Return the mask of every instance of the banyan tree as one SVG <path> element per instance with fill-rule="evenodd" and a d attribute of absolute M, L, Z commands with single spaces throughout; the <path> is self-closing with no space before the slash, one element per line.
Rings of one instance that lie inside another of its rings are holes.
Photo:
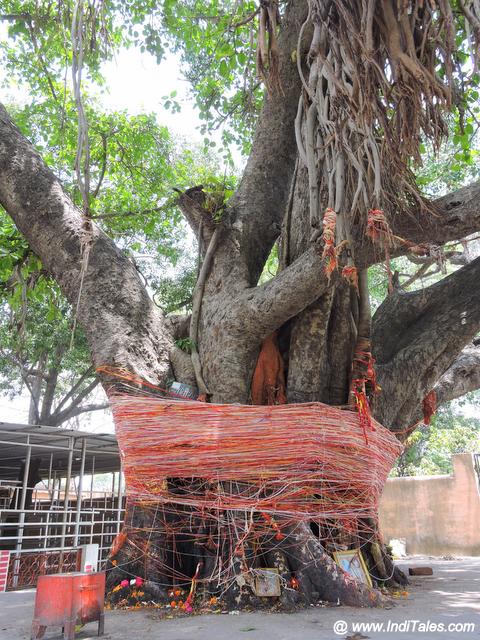
<path fill-rule="evenodd" d="M 395 569 L 378 530 L 376 509 L 381 486 L 405 438 L 435 407 L 480 386 L 475 338 L 480 326 L 480 258 L 465 250 L 461 267 L 421 290 L 405 291 L 390 261 L 404 255 L 421 265 L 441 260 L 445 244 L 466 241 L 480 229 L 479 183 L 473 183 L 434 200 L 419 188 L 415 175 L 424 149 L 439 150 L 454 125 L 465 131 L 471 97 L 476 90 L 480 29 L 479 0 L 262 0 L 258 2 L 177 3 L 159 2 L 149 9 L 163 34 L 169 30 L 191 71 L 203 64 L 182 41 L 181 23 L 188 39 L 188 23 L 221 25 L 220 39 L 236 42 L 255 62 L 256 91 L 264 91 L 253 134 L 248 161 L 234 195 L 212 208 L 208 188 L 193 184 L 178 196 L 178 206 L 196 238 L 201 262 L 190 315 L 166 315 L 154 304 L 137 269 L 94 220 L 89 207 L 93 189 L 88 184 L 88 132 L 80 87 L 83 47 L 100 45 L 108 11 L 125 20 L 128 9 L 87 2 L 65 3 L 61 20 L 72 27 L 72 55 L 79 131 L 77 174 L 82 203 L 76 207 L 56 177 L 2 107 L 0 114 L 0 202 L 73 307 L 114 410 L 130 494 L 125 525 L 110 554 L 108 586 L 113 603 L 126 594 L 116 587 L 122 580 L 141 577 L 146 600 L 169 601 L 171 590 L 181 589 L 190 606 L 207 594 L 237 606 L 263 604 L 255 589 L 255 572 L 266 567 L 277 568 L 281 586 L 280 604 L 287 607 L 320 599 L 367 606 L 383 602 L 377 587 L 406 583 L 403 575 Z M 332 550 L 361 547 L 373 581 L 373 589 L 348 578 L 331 559 Z M 370 305 L 368 269 L 383 264 L 388 293 L 374 314 Z M 197 389 L 200 400 L 184 401 L 168 392 L 173 379 Z M 259 279 L 274 246 L 278 251 L 278 272 L 266 282 Z M 191 354 L 178 347 L 188 337 Z M 46 9 L 43 24 L 56 24 Z M 10 23 L 27 19 L 12 12 Z M 214 55 L 205 43 L 205 59 Z"/>

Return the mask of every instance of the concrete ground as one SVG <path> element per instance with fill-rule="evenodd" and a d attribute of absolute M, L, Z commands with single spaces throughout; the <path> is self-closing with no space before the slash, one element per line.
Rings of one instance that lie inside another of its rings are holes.
<path fill-rule="evenodd" d="M 345 607 L 314 607 L 292 614 L 242 613 L 238 615 L 224 614 L 196 616 L 189 618 L 161 620 L 155 610 L 120 611 L 106 611 L 104 640 L 225 640 L 333 640 L 337 638 L 359 640 L 365 638 L 415 640 L 420 639 L 480 639 L 480 558 L 466 558 L 451 560 L 415 557 L 399 562 L 402 568 L 427 564 L 433 567 L 434 576 L 412 578 L 408 596 L 395 599 L 393 608 L 368 610 Z M 0 594 L 0 640 L 28 640 L 35 596 L 34 590 Z M 88 624 L 76 637 L 80 640 L 93 640 L 96 636 L 96 624 Z M 61 629 L 47 629 L 45 640 L 59 640 Z M 372 626 L 354 629 L 353 624 L 383 625 L 383 630 Z M 471 627 L 461 630 L 459 626 L 467 622 Z M 444 625 L 444 629 L 436 628 L 432 625 Z"/>

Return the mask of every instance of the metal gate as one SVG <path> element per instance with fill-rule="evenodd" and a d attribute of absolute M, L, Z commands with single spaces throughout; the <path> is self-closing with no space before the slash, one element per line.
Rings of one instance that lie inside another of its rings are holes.
<path fill-rule="evenodd" d="M 81 549 L 52 549 L 40 551 L 23 551 L 18 553 L 13 551 L 10 554 L 6 586 L 6 590 L 10 591 L 35 587 L 39 576 L 47 574 L 66 573 L 80 570 L 81 560 Z"/>

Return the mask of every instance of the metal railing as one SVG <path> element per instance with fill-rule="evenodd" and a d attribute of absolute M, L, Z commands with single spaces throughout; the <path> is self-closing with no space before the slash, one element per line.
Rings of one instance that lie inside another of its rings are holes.
<path fill-rule="evenodd" d="M 12 486 L 9 499 L 2 502 L 9 507 L 0 508 L 0 549 L 7 549 L 18 552 L 47 550 L 51 548 L 72 548 L 84 544 L 98 543 L 99 547 L 99 561 L 104 564 L 114 538 L 122 528 L 124 515 L 124 498 L 120 491 L 115 497 L 109 492 L 82 492 L 84 496 L 72 493 L 67 501 L 58 499 L 50 500 L 33 495 L 31 508 L 14 508 L 18 503 L 19 486 Z M 37 494 L 41 494 L 43 490 L 37 488 Z"/>

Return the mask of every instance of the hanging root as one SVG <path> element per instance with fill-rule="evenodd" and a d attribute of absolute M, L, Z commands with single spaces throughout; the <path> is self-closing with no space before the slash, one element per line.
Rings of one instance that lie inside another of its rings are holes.
<path fill-rule="evenodd" d="M 191 343 L 191 357 L 199 391 L 201 396 L 206 396 L 211 395 L 203 378 L 202 368 L 198 346 L 198 339 L 200 316 L 204 290 L 221 233 L 221 227 L 217 226 L 210 240 L 193 294 L 192 312 L 189 336 Z"/>
<path fill-rule="evenodd" d="M 455 5 L 447 0 L 363 0 L 309 0 L 308 18 L 301 31 L 301 38 L 309 24 L 314 28 L 307 60 L 297 60 L 303 88 L 296 121 L 296 137 L 300 144 L 300 158 L 308 165 L 311 218 L 315 216 L 320 198 L 336 211 L 346 232 L 348 225 L 366 219 L 368 210 L 367 234 L 387 252 L 394 241 L 387 219 L 396 213 L 432 209 L 418 192 L 410 165 L 421 162 L 420 143 L 430 141 L 437 149 L 448 133 L 446 115 L 462 97 L 456 76 L 461 76 L 459 49 L 468 38 L 476 60 L 480 46 L 480 3 L 476 0 L 460 0 Z M 327 271 L 331 272 L 336 266 L 331 244 L 325 243 L 325 257 L 328 261 Z"/>
<path fill-rule="evenodd" d="M 280 19 L 280 15 L 278 5 L 278 0 L 260 0 L 260 11 L 257 50 L 257 71 L 260 78 L 264 81 L 269 93 L 282 92 L 282 88 L 279 73 L 279 50 L 277 38 L 277 32 Z"/>

